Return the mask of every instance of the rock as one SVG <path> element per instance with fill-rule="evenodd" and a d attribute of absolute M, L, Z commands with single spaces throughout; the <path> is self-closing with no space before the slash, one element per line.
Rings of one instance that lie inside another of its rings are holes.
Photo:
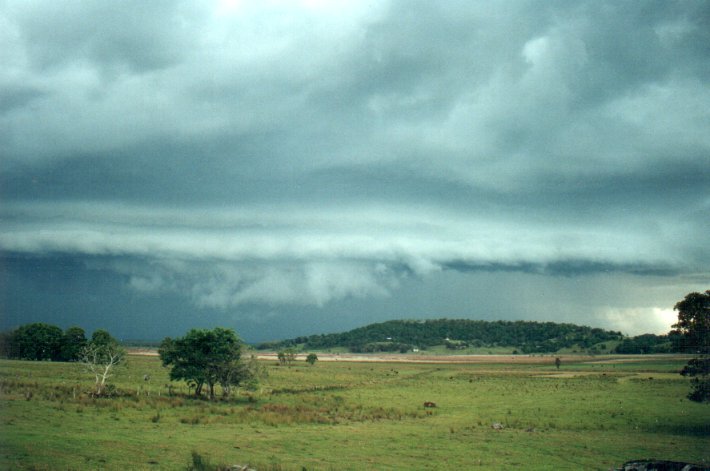
<path fill-rule="evenodd" d="M 660 460 L 635 460 L 624 463 L 617 471 L 710 471 L 710 467 L 701 465 L 683 462 Z"/>
<path fill-rule="evenodd" d="M 498 422 L 494 422 L 491 426 L 494 430 L 502 430 L 506 427 L 504 425 Z"/>

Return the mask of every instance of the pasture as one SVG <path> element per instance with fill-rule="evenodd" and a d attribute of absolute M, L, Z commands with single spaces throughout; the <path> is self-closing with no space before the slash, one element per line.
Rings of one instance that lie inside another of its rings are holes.
<path fill-rule="evenodd" d="M 0 360 L 0 469 L 188 469 L 193 451 L 215 465 L 248 464 L 259 470 L 472 469 L 590 469 L 607 470 L 632 459 L 651 458 L 710 463 L 710 405 L 697 404 L 685 399 L 688 381 L 677 374 L 685 361 L 677 357 L 650 357 L 625 362 L 623 357 L 565 359 L 557 371 L 552 357 L 507 363 L 496 358 L 478 363 L 318 362 L 313 368 L 301 360 L 289 368 L 264 360 L 268 376 L 255 391 L 244 391 L 228 401 L 210 401 L 191 398 L 185 383 L 169 383 L 167 372 L 156 357 L 131 355 L 113 379 L 117 396 L 97 399 L 88 396 L 93 380 L 75 364 Z M 437 406 L 424 408 L 424 402 L 434 402 Z"/>

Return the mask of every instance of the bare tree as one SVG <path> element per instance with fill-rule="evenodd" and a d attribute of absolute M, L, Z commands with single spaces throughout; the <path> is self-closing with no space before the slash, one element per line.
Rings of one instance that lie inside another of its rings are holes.
<path fill-rule="evenodd" d="M 101 396 L 105 394 L 108 379 L 113 375 L 113 369 L 125 360 L 125 350 L 115 343 L 99 344 L 91 343 L 82 349 L 80 357 L 80 361 L 86 371 L 95 376 L 95 396 Z"/>

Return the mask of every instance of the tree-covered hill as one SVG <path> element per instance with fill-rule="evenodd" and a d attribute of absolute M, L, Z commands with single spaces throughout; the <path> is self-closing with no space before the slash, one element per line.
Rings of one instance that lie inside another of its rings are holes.
<path fill-rule="evenodd" d="M 439 345 L 445 345 L 451 349 L 461 349 L 469 347 L 493 347 L 504 346 L 518 349 L 523 353 L 542 353 L 555 352 L 564 348 L 577 347 L 586 349 L 602 342 L 622 340 L 624 335 L 617 332 L 577 325 L 548 322 L 514 321 L 495 321 L 438 319 L 436 320 L 396 320 L 373 324 L 340 333 L 314 335 L 276 342 L 261 343 L 257 348 L 266 349 L 279 349 L 297 346 L 306 349 L 322 349 L 345 347 L 354 352 L 399 351 L 405 352 L 415 348 L 423 349 Z"/>

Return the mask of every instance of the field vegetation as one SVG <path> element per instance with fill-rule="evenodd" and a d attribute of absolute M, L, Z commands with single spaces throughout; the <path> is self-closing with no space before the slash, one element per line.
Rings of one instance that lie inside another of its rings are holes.
<path fill-rule="evenodd" d="M 558 370 L 553 357 L 494 357 L 495 361 L 461 364 L 319 361 L 312 366 L 301 359 L 284 366 L 275 360 L 261 363 L 268 375 L 252 390 L 241 388 L 226 399 L 197 398 L 184 382 L 169 382 L 169 372 L 155 356 L 129 355 L 126 365 L 116 368 L 111 397 L 92 397 L 93 380 L 76 363 L 0 360 L 0 469 L 186 469 L 193 464 L 248 465 L 258 470 L 423 469 L 611 469 L 630 459 L 655 458 L 710 464 L 710 406 L 687 400 L 688 380 L 678 374 L 688 359 L 680 356 L 610 357 L 564 357 Z M 434 402 L 436 407 L 423 407 L 424 402 Z"/>

